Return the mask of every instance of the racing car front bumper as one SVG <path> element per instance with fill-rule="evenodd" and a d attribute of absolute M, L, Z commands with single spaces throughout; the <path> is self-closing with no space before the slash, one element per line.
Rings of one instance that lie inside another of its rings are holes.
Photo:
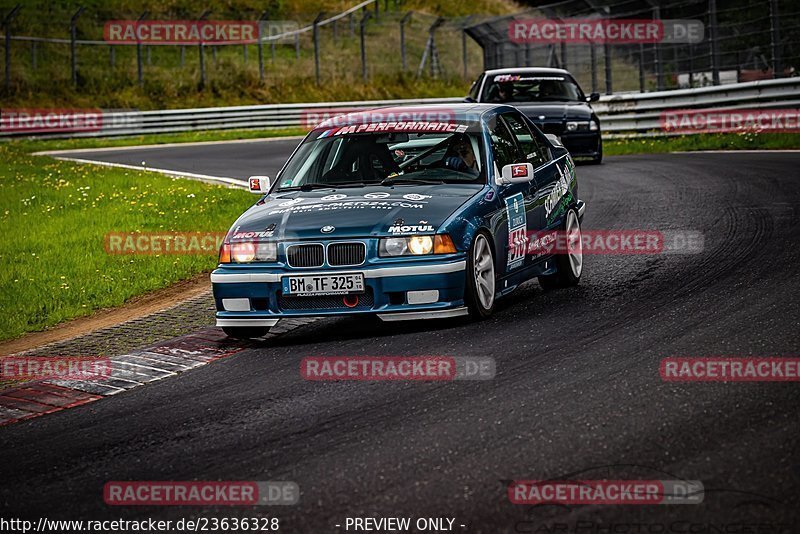
<path fill-rule="evenodd" d="M 596 132 L 565 132 L 559 135 L 564 146 L 569 152 L 572 157 L 588 157 L 595 158 L 601 156 L 601 135 L 599 131 Z"/>
<path fill-rule="evenodd" d="M 211 278 L 217 311 L 216 324 L 223 327 L 272 326 L 281 318 L 298 317 L 374 314 L 386 321 L 411 319 L 451 317 L 465 314 L 464 297 L 466 260 L 463 254 L 444 261 L 399 262 L 391 265 L 370 265 L 357 268 L 315 269 L 303 270 L 284 268 L 268 268 L 256 266 L 221 266 L 212 273 Z M 356 297 L 339 295 L 299 296 L 283 295 L 282 279 L 286 276 L 307 276 L 341 274 L 362 273 L 364 277 L 365 291 Z"/>

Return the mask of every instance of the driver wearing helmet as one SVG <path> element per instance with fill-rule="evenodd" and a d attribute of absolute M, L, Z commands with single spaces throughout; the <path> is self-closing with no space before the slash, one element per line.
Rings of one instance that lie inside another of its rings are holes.
<path fill-rule="evenodd" d="M 476 177 L 480 174 L 478 167 L 477 160 L 472 145 L 468 136 L 461 134 L 454 137 L 447 151 L 444 161 L 446 167 L 457 171 L 472 175 Z"/>

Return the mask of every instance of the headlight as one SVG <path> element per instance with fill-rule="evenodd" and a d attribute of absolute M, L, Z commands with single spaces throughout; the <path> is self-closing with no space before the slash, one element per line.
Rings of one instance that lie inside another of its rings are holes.
<path fill-rule="evenodd" d="M 592 120 L 593 121 L 570 121 L 566 123 L 566 131 L 570 132 L 581 131 L 585 131 L 589 130 L 594 131 L 598 130 L 599 126 L 596 121 Z"/>
<path fill-rule="evenodd" d="M 432 236 L 428 235 L 420 236 L 394 237 L 381 239 L 379 245 L 379 256 L 384 257 L 390 257 L 416 255 L 443 254 L 449 254 L 457 252 L 450 236 L 446 234 Z"/>
<path fill-rule="evenodd" d="M 382 239 L 380 243 L 380 249 L 379 256 L 400 256 L 406 254 L 408 250 L 407 242 L 407 238 L 389 238 L 387 239 Z"/>
<path fill-rule="evenodd" d="M 277 259 L 277 244 L 274 242 L 259 242 L 256 247 L 256 260 L 264 262 L 275 262 Z"/>
<path fill-rule="evenodd" d="M 233 262 L 238 263 L 249 263 L 254 261 L 263 262 L 275 262 L 277 258 L 277 245 L 273 242 L 239 242 L 230 245 L 230 257 Z M 224 263 L 221 255 L 220 263 Z"/>
<path fill-rule="evenodd" d="M 415 236 L 408 239 L 408 247 L 412 254 L 417 255 L 423 255 L 431 253 L 433 246 L 433 240 L 431 236 Z"/>
<path fill-rule="evenodd" d="M 247 263 L 253 261 L 256 255 L 256 248 L 254 243 L 250 242 L 232 243 L 232 258 L 235 263 Z"/>

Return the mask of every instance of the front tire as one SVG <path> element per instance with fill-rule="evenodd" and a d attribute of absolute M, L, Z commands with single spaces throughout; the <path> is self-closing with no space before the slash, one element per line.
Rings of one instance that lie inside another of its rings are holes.
<path fill-rule="evenodd" d="M 481 231 L 475 238 L 470 249 L 467 261 L 465 296 L 465 300 L 471 316 L 476 319 L 484 319 L 494 312 L 495 300 L 496 280 L 494 254 L 487 234 Z"/>
<path fill-rule="evenodd" d="M 223 332 L 229 337 L 236 339 L 245 339 L 258 338 L 262 337 L 268 333 L 270 329 L 269 327 L 222 327 Z"/>
<path fill-rule="evenodd" d="M 590 164 L 597 165 L 601 164 L 603 159 L 603 147 L 602 140 L 600 137 L 598 140 L 598 145 L 597 156 L 596 156 L 590 160 Z"/>
<path fill-rule="evenodd" d="M 558 254 L 555 258 L 557 272 L 551 275 L 537 277 L 541 286 L 545 290 L 577 286 L 580 280 L 583 262 L 580 223 L 577 212 L 570 208 L 565 217 L 565 221 L 562 230 L 566 233 L 567 254 Z"/>

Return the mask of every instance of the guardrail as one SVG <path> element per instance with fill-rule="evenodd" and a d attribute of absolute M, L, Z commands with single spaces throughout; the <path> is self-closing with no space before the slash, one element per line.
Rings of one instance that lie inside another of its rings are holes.
<path fill-rule="evenodd" d="M 461 102 L 462 98 L 432 98 L 392 100 L 286 104 L 149 111 L 102 111 L 102 127 L 96 131 L 40 133 L 35 136 L 53 138 L 122 136 L 222 129 L 263 129 L 306 126 L 308 113 L 321 112 L 349 111 L 389 106 L 453 103 Z M 661 129 L 661 113 L 672 110 L 725 108 L 730 109 L 790 108 L 800 106 L 800 78 L 787 78 L 681 90 L 604 96 L 594 105 L 602 124 L 602 131 L 612 136 L 664 135 L 664 132 L 653 132 Z M 0 128 L 0 138 L 31 136 L 28 132 L 9 131 Z"/>
<path fill-rule="evenodd" d="M 723 109 L 745 109 L 795 108 L 800 106 L 800 77 L 757 81 L 699 88 L 601 97 L 599 102 L 593 106 L 601 120 L 603 132 L 618 133 L 627 132 L 634 134 L 661 129 L 661 113 L 676 110 L 725 108 Z"/>

